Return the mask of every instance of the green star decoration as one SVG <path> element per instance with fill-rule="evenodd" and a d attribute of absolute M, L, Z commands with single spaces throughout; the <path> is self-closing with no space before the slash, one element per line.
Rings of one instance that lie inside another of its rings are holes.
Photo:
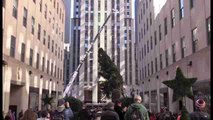
<path fill-rule="evenodd" d="M 164 82 L 162 83 L 166 85 L 172 89 L 173 89 L 173 102 L 177 100 L 181 99 L 186 96 L 190 98 L 191 99 L 193 99 L 193 94 L 191 89 L 192 85 L 196 82 L 197 78 L 185 78 L 185 77 L 182 72 L 180 68 L 178 67 L 176 71 L 176 75 L 175 79 L 171 80 L 163 81 Z"/>
<path fill-rule="evenodd" d="M 49 97 L 47 93 L 45 98 L 42 98 L 42 99 L 44 103 L 44 105 L 48 105 L 49 104 L 50 106 L 53 99 L 53 97 Z"/>

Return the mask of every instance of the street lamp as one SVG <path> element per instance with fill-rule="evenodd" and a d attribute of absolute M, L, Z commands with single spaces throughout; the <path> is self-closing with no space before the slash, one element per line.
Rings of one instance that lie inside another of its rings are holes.
<path fill-rule="evenodd" d="M 100 34 L 104 27 L 107 22 L 111 16 L 112 14 L 117 12 L 117 10 L 113 9 L 112 9 L 111 13 L 109 15 L 106 19 L 103 24 L 98 31 L 98 32 L 91 43 L 90 42 L 90 46 L 89 48 L 86 52 L 86 53 L 80 61 L 79 65 L 78 66 L 70 78 L 69 82 L 65 89 L 63 93 L 63 96 L 64 98 L 71 89 L 71 85 L 72 87 L 73 82 L 77 76 L 79 70 L 83 64 L 86 58 L 92 49 L 96 40 Z"/>

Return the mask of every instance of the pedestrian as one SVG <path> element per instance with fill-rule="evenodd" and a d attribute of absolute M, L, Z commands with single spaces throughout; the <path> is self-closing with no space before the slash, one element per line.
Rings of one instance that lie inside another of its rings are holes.
<path fill-rule="evenodd" d="M 105 107 L 105 111 L 103 111 L 103 113 L 101 115 L 101 120 L 120 120 L 119 117 L 119 116 L 114 110 L 114 103 L 112 102 L 111 102 L 107 103 L 107 105 Z"/>
<path fill-rule="evenodd" d="M 29 109 L 25 111 L 23 117 L 22 116 L 21 120 L 36 120 L 36 113 L 34 113 L 32 109 Z"/>
<path fill-rule="evenodd" d="M 73 120 L 74 119 L 74 115 L 72 109 L 70 107 L 69 102 L 65 102 L 65 106 L 64 115 L 64 120 Z"/>
<path fill-rule="evenodd" d="M 65 105 L 65 100 L 64 99 L 60 99 L 58 100 L 57 109 L 54 111 L 53 116 L 53 120 L 64 120 L 64 113 L 65 107 L 64 103 Z"/>
<path fill-rule="evenodd" d="M 120 120 L 124 120 L 124 112 L 122 106 L 122 102 L 119 100 L 117 100 L 115 105 L 114 110 L 118 113 Z"/>
<path fill-rule="evenodd" d="M 23 110 L 21 110 L 18 115 L 18 120 L 20 120 L 23 116 Z"/>
<path fill-rule="evenodd" d="M 41 111 L 41 117 L 36 120 L 50 120 L 50 113 L 49 115 L 48 111 L 44 110 L 45 111 Z"/>
<path fill-rule="evenodd" d="M 91 120 L 91 116 L 89 115 L 89 111 L 88 106 L 87 108 L 84 104 L 81 110 L 80 109 L 78 116 L 78 120 Z"/>
<path fill-rule="evenodd" d="M 190 113 L 190 119 L 193 120 L 210 120 L 210 115 L 206 112 L 204 110 L 206 106 L 206 102 L 202 99 L 198 99 L 197 101 L 196 99 L 195 105 L 197 109 L 195 112 Z"/>
<path fill-rule="evenodd" d="M 156 119 L 159 120 L 175 120 L 175 118 L 172 114 L 172 111 L 171 113 L 167 107 L 162 107 L 160 111 L 160 114 L 158 118 Z"/>
<path fill-rule="evenodd" d="M 144 105 L 141 104 L 142 100 L 142 98 L 138 95 L 137 94 L 134 98 L 134 102 L 136 103 L 132 103 L 128 108 L 126 113 L 125 114 L 125 120 L 149 120 L 149 117 L 148 112 Z"/>

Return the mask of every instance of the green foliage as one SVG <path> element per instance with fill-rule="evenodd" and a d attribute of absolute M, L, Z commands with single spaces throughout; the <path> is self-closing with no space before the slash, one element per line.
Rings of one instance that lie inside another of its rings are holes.
<path fill-rule="evenodd" d="M 113 90 L 115 90 L 115 89 L 120 91 L 121 93 L 122 91 L 123 81 L 122 76 L 121 76 L 118 68 L 117 67 L 112 61 L 105 51 L 101 48 L 99 48 L 98 53 L 98 57 L 99 67 L 98 71 L 100 76 L 101 76 L 106 79 L 106 81 L 101 83 L 101 86 L 103 86 L 103 91 L 107 98 L 111 98 L 110 97 L 112 94 Z"/>
<path fill-rule="evenodd" d="M 190 117 L 188 112 L 186 108 L 184 107 L 186 106 L 183 106 L 181 111 L 181 115 L 180 120 L 190 120 Z"/>
<path fill-rule="evenodd" d="M 50 106 L 53 101 L 53 97 L 49 97 L 47 93 L 44 99 L 43 97 L 42 100 L 44 103 L 44 105 L 48 105 L 49 104 Z"/>
<path fill-rule="evenodd" d="M 69 102 L 71 108 L 74 112 L 78 112 L 82 109 L 83 103 L 83 102 L 78 99 L 77 99 L 73 97 L 65 97 L 64 100 Z"/>
<path fill-rule="evenodd" d="M 174 90 L 173 95 L 173 102 L 181 99 L 186 96 L 192 99 L 193 99 L 193 93 L 191 89 L 192 85 L 196 82 L 197 78 L 185 78 L 185 77 L 182 72 L 180 68 L 178 67 L 176 71 L 176 75 L 175 79 L 171 80 L 164 81 L 163 84 L 167 85 L 169 87 Z"/>
<path fill-rule="evenodd" d="M 123 97 L 125 98 L 121 98 L 123 108 L 125 106 L 130 106 L 133 102 L 134 104 L 134 99 L 131 97 Z"/>

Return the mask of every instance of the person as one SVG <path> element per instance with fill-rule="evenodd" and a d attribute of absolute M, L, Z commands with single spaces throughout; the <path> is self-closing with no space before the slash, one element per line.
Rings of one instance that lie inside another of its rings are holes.
<path fill-rule="evenodd" d="M 25 111 L 23 117 L 22 116 L 21 120 L 36 120 L 36 115 L 33 111 L 32 109 L 29 109 Z"/>
<path fill-rule="evenodd" d="M 64 103 L 65 105 L 65 100 L 63 99 L 59 99 L 58 101 L 57 108 L 54 112 L 52 118 L 53 116 L 53 120 L 64 120 L 64 113 L 65 107 Z"/>
<path fill-rule="evenodd" d="M 50 120 L 50 113 L 49 115 L 48 111 L 44 110 L 45 111 L 41 111 L 41 117 L 36 120 Z"/>
<path fill-rule="evenodd" d="M 107 105 L 105 107 L 105 109 L 101 115 L 101 120 L 120 120 L 119 117 L 119 116 L 114 110 L 114 103 L 112 102 L 111 102 L 107 103 Z"/>
<path fill-rule="evenodd" d="M 118 113 L 119 117 L 120 120 L 124 120 L 124 112 L 122 108 L 122 102 L 119 100 L 117 100 L 115 105 L 114 110 Z"/>
<path fill-rule="evenodd" d="M 22 109 L 19 113 L 18 118 L 18 120 L 20 120 L 23 116 L 23 111 Z"/>
<path fill-rule="evenodd" d="M 72 109 L 70 107 L 69 102 L 65 102 L 65 106 L 64 115 L 64 120 L 73 120 L 74 119 L 74 115 Z"/>
<path fill-rule="evenodd" d="M 158 116 L 157 120 L 175 120 L 175 118 L 172 114 L 172 111 L 171 113 L 167 107 L 162 107 L 160 111 L 160 115 Z"/>
<path fill-rule="evenodd" d="M 197 109 L 198 110 L 189 114 L 191 120 L 210 120 L 210 115 L 206 112 L 204 110 L 206 106 L 206 102 L 202 99 L 198 99 L 197 101 L 196 99 L 195 105 Z"/>
<path fill-rule="evenodd" d="M 135 95 L 134 99 L 135 103 L 133 103 L 128 107 L 127 112 L 126 112 L 124 117 L 125 119 L 126 120 L 135 120 L 133 119 L 142 120 L 149 120 L 149 117 L 148 112 L 144 105 L 141 104 L 142 100 L 142 99 L 139 95 Z"/>
<path fill-rule="evenodd" d="M 89 111 L 87 107 L 84 105 L 83 106 L 81 110 L 80 109 L 78 116 L 78 120 L 91 120 L 91 116 L 89 115 Z"/>

